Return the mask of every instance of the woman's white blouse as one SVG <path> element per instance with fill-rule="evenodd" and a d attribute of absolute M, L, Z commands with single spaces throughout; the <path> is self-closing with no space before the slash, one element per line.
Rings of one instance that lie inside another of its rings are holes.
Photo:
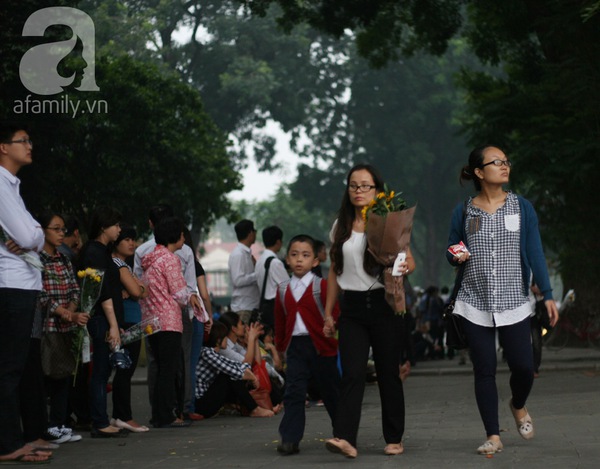
<path fill-rule="evenodd" d="M 364 254 L 366 243 L 366 234 L 353 231 L 350 237 L 342 246 L 342 250 L 344 261 L 343 270 L 342 274 L 337 276 L 337 281 L 340 288 L 344 290 L 355 291 L 362 291 L 371 290 L 384 287 L 377 278 L 373 277 L 366 273 L 363 266 Z"/>

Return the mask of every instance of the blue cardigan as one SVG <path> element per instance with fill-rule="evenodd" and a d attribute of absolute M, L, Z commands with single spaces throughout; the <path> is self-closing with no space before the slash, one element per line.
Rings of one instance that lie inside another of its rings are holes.
<path fill-rule="evenodd" d="M 529 291 L 531 272 L 545 300 L 552 299 L 552 291 L 539 231 L 537 215 L 531 203 L 521 196 L 517 196 L 519 202 L 521 219 L 520 228 L 520 252 L 523 282 L 523 291 L 526 297 Z M 464 203 L 460 203 L 455 208 L 452 215 L 451 226 L 448 241 L 448 247 L 461 241 L 468 246 L 463 219 Z M 452 254 L 447 251 L 446 256 L 451 265 L 457 267 L 458 263 Z"/>

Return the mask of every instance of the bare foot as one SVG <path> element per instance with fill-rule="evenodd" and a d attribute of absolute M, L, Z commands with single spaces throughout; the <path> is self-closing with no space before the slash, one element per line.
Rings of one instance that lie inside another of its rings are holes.
<path fill-rule="evenodd" d="M 272 417 L 275 415 L 273 411 L 265 409 L 261 407 L 257 407 L 250 413 L 250 417 Z"/>
<path fill-rule="evenodd" d="M 52 454 L 50 451 L 34 451 L 30 445 L 25 445 L 25 446 L 11 453 L 4 455 L 0 455 L 0 462 L 16 461 L 29 462 L 40 462 L 48 461 Z"/>
<path fill-rule="evenodd" d="M 280 413 L 283 409 L 283 404 L 281 403 L 274 406 L 273 411 L 274 414 L 276 415 Z"/>
<path fill-rule="evenodd" d="M 387 455 L 398 455 L 403 453 L 404 449 L 402 443 L 398 443 L 396 444 L 389 444 L 385 446 L 384 453 Z"/>

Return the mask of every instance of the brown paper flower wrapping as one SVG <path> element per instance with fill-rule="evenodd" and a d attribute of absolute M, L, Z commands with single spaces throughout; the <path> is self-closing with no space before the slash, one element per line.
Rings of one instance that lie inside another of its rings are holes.
<path fill-rule="evenodd" d="M 404 210 L 387 213 L 385 217 L 373 213 L 369 214 L 366 231 L 368 250 L 384 268 L 385 299 L 396 313 L 403 314 L 406 310 L 403 276 L 392 276 L 392 267 L 399 252 L 406 251 L 410 245 L 410 240 L 416 206 Z"/>

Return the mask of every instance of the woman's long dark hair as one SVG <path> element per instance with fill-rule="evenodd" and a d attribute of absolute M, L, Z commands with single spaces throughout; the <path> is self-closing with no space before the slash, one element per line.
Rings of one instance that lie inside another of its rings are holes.
<path fill-rule="evenodd" d="M 469 155 L 468 164 L 463 167 L 460 172 L 459 181 L 462 186 L 462 182 L 472 180 L 476 191 L 480 192 L 482 187 L 479 179 L 474 172 L 477 168 L 482 168 L 484 157 L 484 152 L 489 148 L 496 148 L 504 152 L 504 151 L 500 146 L 492 144 L 486 144 L 474 148 Z"/>
<path fill-rule="evenodd" d="M 333 243 L 330 252 L 330 256 L 335 266 L 335 273 L 340 276 L 343 272 L 344 262 L 342 248 L 343 243 L 349 239 L 352 233 L 352 227 L 356 214 L 355 208 L 350 199 L 348 192 L 348 186 L 353 173 L 360 170 L 365 170 L 369 172 L 373 179 L 377 192 L 384 191 L 384 182 L 378 170 L 370 164 L 361 163 L 352 167 L 347 175 L 346 186 L 338 214 L 337 221 L 333 234 Z M 371 254 L 365 249 L 364 261 L 363 266 L 366 272 L 374 276 L 378 274 L 377 270 L 380 267 Z"/>

